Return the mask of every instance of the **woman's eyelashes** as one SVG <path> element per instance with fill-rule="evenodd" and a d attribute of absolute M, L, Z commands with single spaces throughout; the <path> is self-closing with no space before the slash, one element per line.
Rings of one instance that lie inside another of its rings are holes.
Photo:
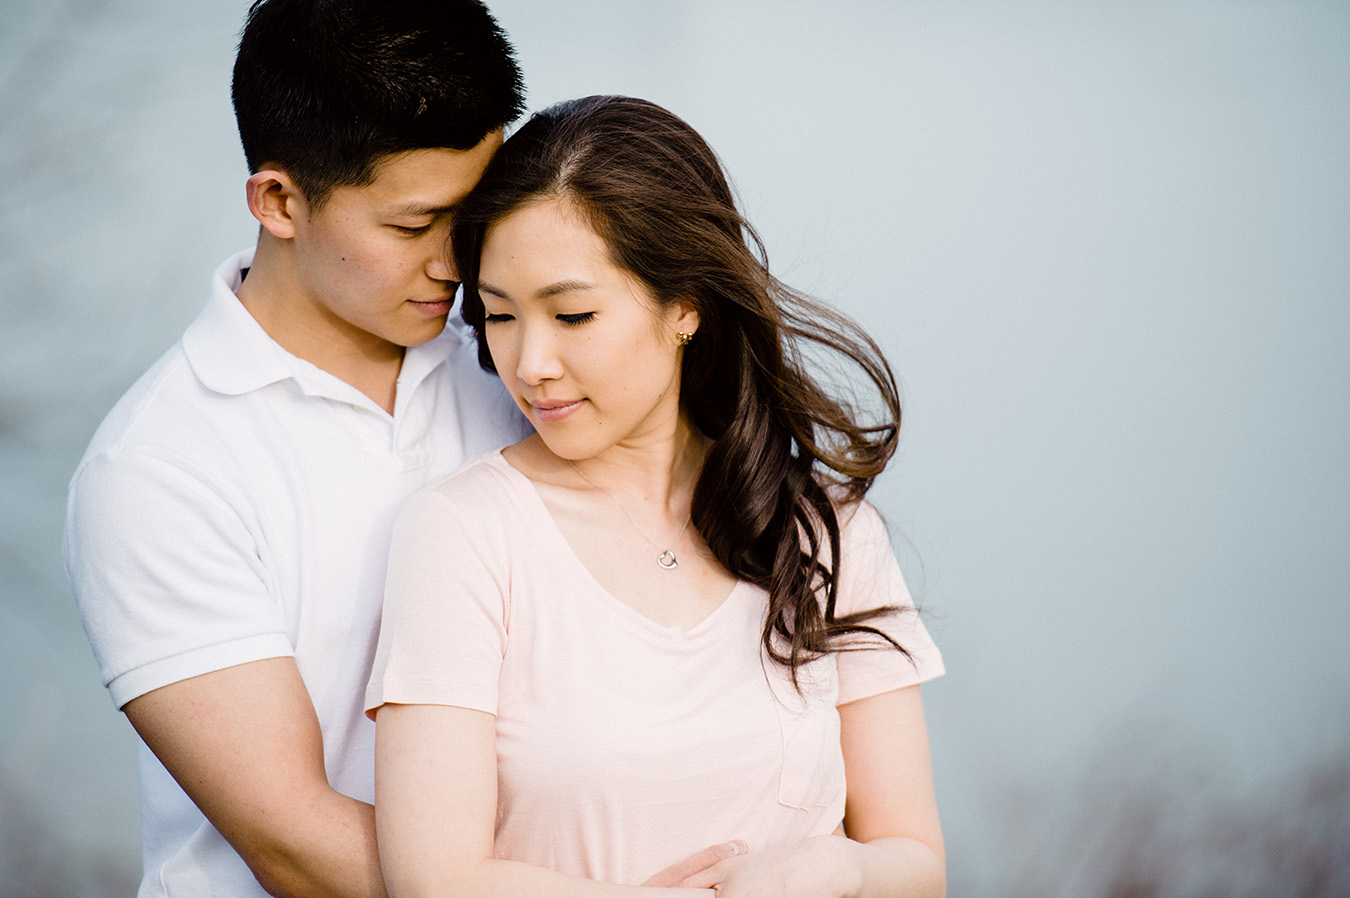
<path fill-rule="evenodd" d="M 556 320 L 569 327 L 582 325 L 596 318 L 596 313 L 591 311 L 576 313 L 560 313 L 554 316 Z M 496 313 L 486 312 L 484 317 L 485 323 L 502 323 L 514 320 L 514 315 L 507 313 Z"/>

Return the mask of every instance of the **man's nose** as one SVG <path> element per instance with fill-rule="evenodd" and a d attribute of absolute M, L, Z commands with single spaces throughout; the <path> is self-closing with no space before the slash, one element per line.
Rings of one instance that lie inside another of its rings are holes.
<path fill-rule="evenodd" d="M 452 281 L 457 282 L 459 279 L 458 272 L 448 248 L 446 250 L 436 253 L 428 260 L 427 273 L 430 278 L 440 281 Z"/>

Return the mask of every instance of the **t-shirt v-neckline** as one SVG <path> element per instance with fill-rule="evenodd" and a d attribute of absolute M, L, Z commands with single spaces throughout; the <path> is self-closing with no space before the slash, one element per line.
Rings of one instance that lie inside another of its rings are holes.
<path fill-rule="evenodd" d="M 632 621 L 645 630 L 665 638 L 688 642 L 717 632 L 717 621 L 730 612 L 733 602 L 746 583 L 737 578 L 723 599 L 701 619 L 690 627 L 662 624 L 616 596 L 604 586 L 580 558 L 566 538 L 533 482 L 522 472 L 512 466 L 499 450 L 490 457 L 495 466 L 501 468 L 514 484 L 537 520 L 537 532 L 551 543 L 556 554 L 565 559 L 577 576 L 586 581 L 595 595 L 619 614 Z"/>

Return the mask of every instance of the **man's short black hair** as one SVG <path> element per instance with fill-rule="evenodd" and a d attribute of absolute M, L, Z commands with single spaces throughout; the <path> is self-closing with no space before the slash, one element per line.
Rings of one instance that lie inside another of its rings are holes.
<path fill-rule="evenodd" d="M 471 149 L 492 131 L 513 122 L 523 110 L 523 85 L 510 42 L 479 0 L 255 0 L 247 15 L 234 68 L 232 97 L 244 152 L 251 172 L 270 164 L 285 170 L 310 202 L 320 206 L 335 186 L 369 184 L 379 161 L 388 154 L 423 148 Z"/>

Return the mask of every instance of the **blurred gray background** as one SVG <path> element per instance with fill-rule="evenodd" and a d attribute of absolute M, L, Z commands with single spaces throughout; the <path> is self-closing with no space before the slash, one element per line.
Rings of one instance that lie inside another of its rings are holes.
<path fill-rule="evenodd" d="M 1262 886 L 1319 863 L 1350 890 L 1343 844 L 1350 845 L 1350 549 L 1350 5 L 1343 2 L 1122 2 L 499 0 L 491 4 L 518 48 L 533 108 L 583 93 L 629 93 L 659 101 L 691 121 L 722 155 L 782 277 L 858 316 L 885 346 L 903 383 L 906 412 L 901 454 L 874 494 L 948 661 L 949 676 L 926 689 L 954 896 L 1124 894 L 1121 878 L 1171 883 L 1171 894 L 1278 894 Z M 133 733 L 102 690 L 61 570 L 59 542 L 66 482 L 103 413 L 198 312 L 212 267 L 254 238 L 227 87 L 244 0 L 0 0 L 0 683 L 0 895 L 131 895 L 139 866 Z"/>

